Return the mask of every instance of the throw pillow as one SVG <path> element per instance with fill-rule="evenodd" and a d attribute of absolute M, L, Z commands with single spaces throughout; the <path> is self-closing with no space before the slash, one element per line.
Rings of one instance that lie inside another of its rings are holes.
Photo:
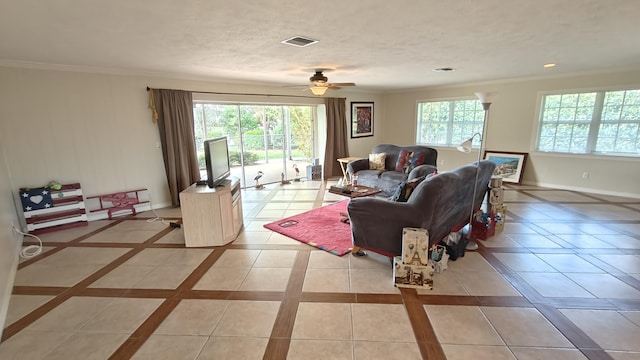
<path fill-rule="evenodd" d="M 401 202 L 407 202 L 414 189 L 427 177 L 419 177 L 402 183 L 399 185 L 391 199 L 392 201 Z"/>
<path fill-rule="evenodd" d="M 369 154 L 369 169 L 372 170 L 385 170 L 385 165 L 386 153 L 380 153 L 378 154 Z"/>
<path fill-rule="evenodd" d="M 420 165 L 423 165 L 426 157 L 426 154 L 423 152 L 412 152 L 405 150 L 401 150 L 398 157 L 395 170 L 406 174 L 410 173 L 414 168 Z"/>

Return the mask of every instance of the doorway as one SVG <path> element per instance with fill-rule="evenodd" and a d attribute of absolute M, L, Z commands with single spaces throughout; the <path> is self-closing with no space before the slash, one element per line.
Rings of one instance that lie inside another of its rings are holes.
<path fill-rule="evenodd" d="M 231 175 L 239 178 L 243 188 L 284 181 L 307 178 L 307 166 L 312 165 L 317 157 L 315 153 L 315 140 L 316 106 L 302 105 L 226 104 L 194 101 L 194 128 L 197 154 L 202 177 L 206 178 L 203 142 L 207 139 L 226 136 L 228 140 Z"/>

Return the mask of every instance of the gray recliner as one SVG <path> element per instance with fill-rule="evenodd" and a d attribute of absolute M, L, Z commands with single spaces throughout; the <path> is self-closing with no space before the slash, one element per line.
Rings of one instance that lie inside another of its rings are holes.
<path fill-rule="evenodd" d="M 404 227 L 424 228 L 428 230 L 430 245 L 440 242 L 453 230 L 461 228 L 469 221 L 474 190 L 474 186 L 478 185 L 474 205 L 476 210 L 480 208 L 488 188 L 488 185 L 496 165 L 488 160 L 482 160 L 480 164 L 477 183 L 475 182 L 476 174 L 476 162 L 427 178 L 418 185 L 412 193 L 407 202 L 395 202 L 376 197 L 354 198 L 348 203 L 348 208 L 354 245 L 389 257 L 401 255 L 402 249 L 402 232 Z"/>

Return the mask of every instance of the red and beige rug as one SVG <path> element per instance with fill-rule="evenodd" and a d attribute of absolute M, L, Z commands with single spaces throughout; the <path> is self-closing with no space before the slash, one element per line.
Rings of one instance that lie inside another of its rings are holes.
<path fill-rule="evenodd" d="M 339 256 L 342 256 L 351 251 L 352 245 L 351 230 L 349 224 L 341 221 L 344 217 L 340 213 L 346 213 L 347 209 L 348 200 L 344 200 L 336 203 L 318 208 L 273 222 L 264 225 L 264 227 L 296 240 Z"/>

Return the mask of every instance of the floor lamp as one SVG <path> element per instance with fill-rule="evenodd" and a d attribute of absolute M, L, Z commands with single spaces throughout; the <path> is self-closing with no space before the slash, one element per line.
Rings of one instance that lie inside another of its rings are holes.
<path fill-rule="evenodd" d="M 484 110 L 483 126 L 482 133 L 475 133 L 468 139 L 462 142 L 457 148 L 460 151 L 467 153 L 471 153 L 473 140 L 477 136 L 479 136 L 480 146 L 478 153 L 478 159 L 476 165 L 476 173 L 471 207 L 469 221 L 469 238 L 471 234 L 475 203 L 475 199 L 477 192 L 477 186 L 479 174 L 479 163 L 481 159 L 482 152 L 483 152 L 486 128 L 488 117 L 488 112 L 491 104 L 493 93 L 479 92 L 474 94 L 479 98 Z M 470 241 L 466 248 L 469 250 L 476 250 L 479 246 L 475 243 Z"/>

